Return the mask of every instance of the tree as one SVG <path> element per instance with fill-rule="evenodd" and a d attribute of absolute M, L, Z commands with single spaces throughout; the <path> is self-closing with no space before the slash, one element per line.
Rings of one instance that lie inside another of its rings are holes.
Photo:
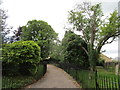
<path fill-rule="evenodd" d="M 41 53 L 42 51 L 41 56 L 43 58 L 47 58 L 49 56 L 51 45 L 53 44 L 54 40 L 58 39 L 57 38 L 57 34 L 48 23 L 40 20 L 36 21 L 38 20 L 31 20 L 33 21 L 28 21 L 27 25 L 22 27 L 21 41 L 22 40 L 26 40 L 24 41 L 29 40 L 31 40 L 36 41 L 41 48 Z"/>
<path fill-rule="evenodd" d="M 69 13 L 69 17 L 68 20 L 70 24 L 72 24 L 74 30 L 80 31 L 82 35 L 81 36 L 85 41 L 87 43 L 87 47 L 88 51 L 85 49 L 84 49 L 88 56 L 90 64 L 91 70 L 93 71 L 95 70 L 96 62 L 99 56 L 101 49 L 103 45 L 108 44 L 114 41 L 116 37 L 120 35 L 120 33 L 118 31 L 118 27 L 120 24 L 120 22 L 118 20 L 118 12 L 116 10 L 112 13 L 111 13 L 109 18 L 105 19 L 102 20 L 103 17 L 104 19 L 104 16 L 101 9 L 101 4 L 91 5 L 90 4 L 90 3 L 85 2 L 82 4 L 78 4 L 76 8 L 73 11 L 72 9 Z"/>
<path fill-rule="evenodd" d="M 19 27 L 16 31 L 15 29 L 13 33 L 15 34 L 9 38 L 9 43 L 14 43 L 12 42 L 20 41 L 21 40 L 22 28 L 23 27 Z"/>
<path fill-rule="evenodd" d="M 7 18 L 7 16 L 5 10 L 4 11 L 1 7 L 0 9 L 0 31 L 4 31 L 6 25 L 5 22 Z M 1 0 L 0 2 L 0 6 L 2 4 Z"/>
<path fill-rule="evenodd" d="M 2 43 L 7 43 L 5 42 L 7 38 L 6 35 L 10 33 L 10 28 L 5 27 L 8 25 L 6 25 L 6 19 L 9 17 L 7 16 L 6 11 L 4 9 L 2 9 L 2 7 L 0 7 L 0 46 Z M 0 1 L 0 6 L 2 4 L 2 1 Z M 1 47 L 1 46 L 0 47 Z"/>
<path fill-rule="evenodd" d="M 87 51 L 87 45 L 83 39 L 81 38 L 80 37 L 80 36 L 75 34 L 74 32 L 70 31 L 66 31 L 65 35 L 62 41 L 63 50 L 64 58 L 63 62 L 66 64 L 71 65 L 72 65 L 72 67 L 87 68 L 88 68 L 89 64 L 88 57 L 83 48 L 84 47 Z"/>
<path fill-rule="evenodd" d="M 62 52 L 62 48 L 61 41 L 60 40 L 56 40 L 56 42 L 54 42 L 51 48 L 51 52 L 50 57 L 57 61 L 58 62 L 60 62 L 61 61 L 63 56 L 61 55 L 63 55 Z"/>

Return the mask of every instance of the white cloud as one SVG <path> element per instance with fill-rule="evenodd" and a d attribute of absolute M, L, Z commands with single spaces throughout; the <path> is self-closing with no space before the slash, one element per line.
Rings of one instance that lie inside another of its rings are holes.
<path fill-rule="evenodd" d="M 50 24 L 57 33 L 60 33 L 59 37 L 62 39 L 63 35 L 62 35 L 64 32 L 64 28 L 63 30 L 64 25 L 67 21 L 67 19 L 68 11 L 72 9 L 72 7 L 75 3 L 74 4 L 74 0 L 4 0 L 3 6 L 8 10 L 8 13 L 9 17 L 7 21 L 7 22 L 10 26 L 14 26 L 14 28 L 16 28 L 20 26 L 24 25 L 28 22 L 27 21 L 35 19 L 42 20 L 48 22 L 48 24 Z"/>

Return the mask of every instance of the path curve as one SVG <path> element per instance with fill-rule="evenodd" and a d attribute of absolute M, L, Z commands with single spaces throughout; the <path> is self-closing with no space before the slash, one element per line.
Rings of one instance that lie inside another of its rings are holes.
<path fill-rule="evenodd" d="M 71 76 L 61 69 L 55 66 L 51 65 L 47 65 L 47 71 L 45 75 L 46 76 L 42 76 L 44 77 L 42 78 L 35 83 L 26 87 L 27 88 L 80 88 L 79 84 L 74 80 Z"/>

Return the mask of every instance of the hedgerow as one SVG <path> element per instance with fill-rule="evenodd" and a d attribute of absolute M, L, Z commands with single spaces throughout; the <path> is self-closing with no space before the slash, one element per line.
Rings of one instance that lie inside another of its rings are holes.
<path fill-rule="evenodd" d="M 17 75 L 18 71 L 26 74 L 27 72 L 32 73 L 32 74 L 36 72 L 36 65 L 42 60 L 40 54 L 40 47 L 33 41 L 19 41 L 9 44 L 4 44 L 2 50 L 2 57 L 3 69 L 10 69 L 8 70 L 9 72 L 10 70 L 9 75 L 11 71 L 11 73 L 16 73 Z"/>

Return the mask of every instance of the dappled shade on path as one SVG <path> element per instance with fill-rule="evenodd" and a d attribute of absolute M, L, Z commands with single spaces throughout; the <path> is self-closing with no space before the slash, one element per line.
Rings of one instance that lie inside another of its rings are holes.
<path fill-rule="evenodd" d="M 80 88 L 79 84 L 74 80 L 73 79 L 73 78 L 66 73 L 66 72 L 59 68 L 52 65 L 47 65 L 47 71 L 44 77 L 35 83 L 31 85 L 27 86 L 27 88 Z"/>

